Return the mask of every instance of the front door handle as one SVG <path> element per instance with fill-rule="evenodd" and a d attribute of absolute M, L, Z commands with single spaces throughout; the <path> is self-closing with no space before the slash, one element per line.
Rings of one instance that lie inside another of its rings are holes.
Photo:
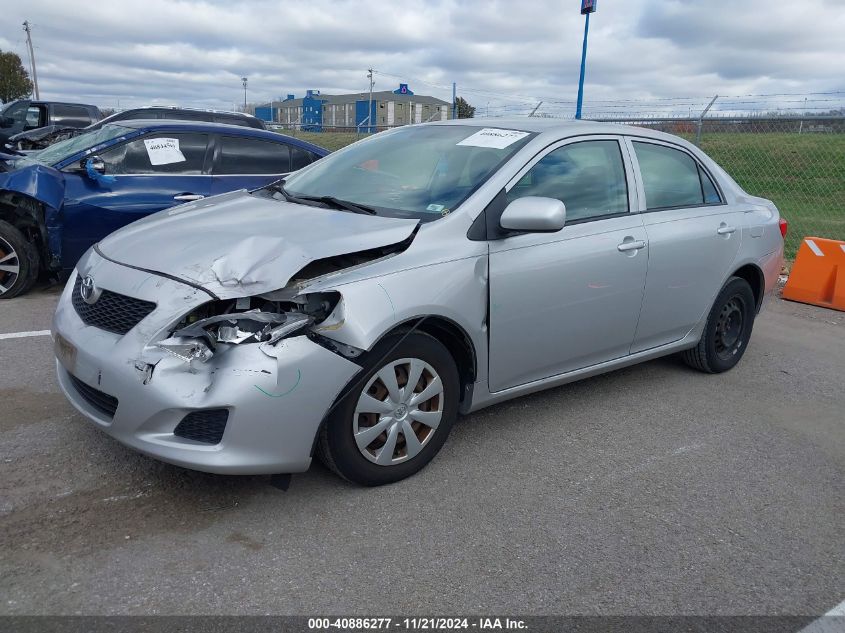
<path fill-rule="evenodd" d="M 174 196 L 173 200 L 184 202 L 194 201 L 199 200 L 204 198 L 204 195 L 198 194 L 185 193 Z"/>
<path fill-rule="evenodd" d="M 639 240 L 634 241 L 624 241 L 616 247 L 621 252 L 633 251 L 638 250 L 645 248 L 646 244 L 645 241 Z"/>
<path fill-rule="evenodd" d="M 718 235 L 729 235 L 735 232 L 736 228 L 732 226 L 728 226 L 727 224 L 722 223 L 717 230 Z"/>

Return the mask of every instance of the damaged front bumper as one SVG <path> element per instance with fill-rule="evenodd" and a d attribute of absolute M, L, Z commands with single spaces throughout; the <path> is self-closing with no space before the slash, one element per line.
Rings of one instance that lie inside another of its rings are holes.
<path fill-rule="evenodd" d="M 77 272 L 72 275 L 60 300 L 53 324 L 59 384 L 71 403 L 102 430 L 133 449 L 166 462 L 206 472 L 234 474 L 289 473 L 308 470 L 316 432 L 337 395 L 361 367 L 309 339 L 305 334 L 283 339 L 271 346 L 259 343 L 232 345 L 204 362 L 182 360 L 156 346 L 153 340 L 190 310 L 210 300 L 207 294 L 190 286 L 146 272 L 114 264 L 92 253 L 79 264 L 83 274 L 91 276 L 100 288 L 159 304 L 144 320 L 123 336 L 84 323 L 71 302 Z M 210 444 L 176 434 L 177 428 L 187 418 L 201 424 L 202 413 L 223 411 L 224 426 L 218 443 Z"/>

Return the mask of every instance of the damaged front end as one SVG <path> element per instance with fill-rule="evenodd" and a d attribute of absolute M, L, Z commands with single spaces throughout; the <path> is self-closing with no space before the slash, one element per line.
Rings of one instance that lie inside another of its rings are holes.
<path fill-rule="evenodd" d="M 189 364 L 194 360 L 204 363 L 230 346 L 256 344 L 267 356 L 276 357 L 273 348 L 280 340 L 295 334 L 301 334 L 311 325 L 324 322 L 332 312 L 341 297 L 335 292 L 296 295 L 284 301 L 271 299 L 265 296 L 250 297 L 209 302 L 188 313 L 172 330 L 171 335 L 155 344 L 159 348 Z"/>

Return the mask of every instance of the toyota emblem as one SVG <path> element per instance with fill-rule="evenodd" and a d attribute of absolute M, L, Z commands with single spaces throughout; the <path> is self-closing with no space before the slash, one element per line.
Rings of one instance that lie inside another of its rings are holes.
<path fill-rule="evenodd" d="M 80 293 L 83 300 L 88 304 L 94 304 L 98 300 L 100 293 L 94 284 L 94 279 L 90 276 L 85 276 L 81 282 Z"/>

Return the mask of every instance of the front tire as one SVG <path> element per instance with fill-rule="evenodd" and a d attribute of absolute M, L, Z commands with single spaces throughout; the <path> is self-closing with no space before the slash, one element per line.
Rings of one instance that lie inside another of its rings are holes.
<path fill-rule="evenodd" d="M 719 293 L 710 311 L 704 331 L 697 346 L 684 352 L 682 357 L 686 364 L 693 368 L 706 373 L 721 373 L 732 369 L 740 360 L 744 354 L 750 340 L 756 312 L 756 302 L 751 288 L 747 281 L 738 277 L 731 277 Z"/>
<path fill-rule="evenodd" d="M 17 228 L 7 222 L 0 220 L 0 299 L 8 299 L 27 292 L 33 285 L 37 278 L 39 270 L 39 263 L 38 254 L 35 248 Z"/>
<path fill-rule="evenodd" d="M 336 402 L 320 432 L 318 447 L 321 460 L 333 471 L 349 481 L 366 486 L 376 486 L 395 482 L 417 473 L 436 455 L 445 442 L 457 416 L 459 387 L 459 375 L 454 360 L 445 346 L 432 336 L 419 332 L 401 332 L 384 337 L 364 358 L 361 373 L 354 379 Z"/>

